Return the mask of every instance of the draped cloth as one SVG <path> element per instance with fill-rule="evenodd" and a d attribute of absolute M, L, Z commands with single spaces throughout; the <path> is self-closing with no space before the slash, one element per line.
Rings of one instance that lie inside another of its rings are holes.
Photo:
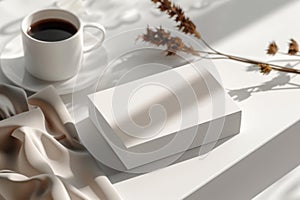
<path fill-rule="evenodd" d="M 67 110 L 61 100 L 52 87 L 46 89 L 27 99 L 26 94 L 23 90 L 13 87 L 5 85 L 0 85 L 0 195 L 0 200 L 86 200 L 90 199 L 95 200 L 99 199 L 104 200 L 117 200 L 121 199 L 119 195 L 109 180 L 101 171 L 97 163 L 80 143 L 78 139 L 76 129 Z"/>
<path fill-rule="evenodd" d="M 20 113 L 28 111 L 28 107 L 26 95 L 25 91 L 21 89 L 6 85 L 0 85 L 0 120 L 2 120 L 11 117 Z"/>

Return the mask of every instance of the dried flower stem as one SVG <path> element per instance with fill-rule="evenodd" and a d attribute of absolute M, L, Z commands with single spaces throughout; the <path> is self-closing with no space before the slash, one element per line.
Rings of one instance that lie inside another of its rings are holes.
<path fill-rule="evenodd" d="M 272 70 L 272 69 L 278 71 L 290 73 L 300 74 L 300 70 L 282 66 L 265 62 L 263 62 L 251 59 L 241 57 L 227 54 L 218 51 L 212 47 L 202 38 L 199 39 L 204 43 L 205 47 L 206 46 L 211 50 L 214 52 L 206 52 L 207 53 L 215 53 L 215 54 L 224 56 L 229 59 L 232 60 L 245 63 L 252 64 L 253 64 L 259 67 L 263 70 L 264 66 L 268 66 L 272 68 L 269 69 Z M 293 42 L 293 45 L 298 46 L 293 39 L 290 40 Z M 290 55 L 296 56 L 298 54 L 291 54 L 287 53 Z M 266 74 L 267 74 L 270 72 L 264 73 L 262 70 L 262 73 Z M 292 46 L 291 44 L 290 46 Z"/>
<path fill-rule="evenodd" d="M 300 70 L 287 67 L 286 67 L 279 65 L 274 64 L 265 62 L 255 60 L 231 55 L 223 53 L 220 52 L 215 50 L 212 48 L 207 44 L 209 48 L 215 52 L 209 52 L 201 51 L 204 53 L 214 54 L 217 55 L 221 55 L 227 58 L 235 61 L 242 62 L 250 64 L 252 64 L 256 65 L 260 67 L 260 65 L 268 65 L 274 70 L 284 72 L 300 74 Z"/>
<path fill-rule="evenodd" d="M 157 5 L 159 10 L 166 13 L 178 23 L 177 28 L 181 31 L 186 34 L 191 34 L 202 41 L 202 42 L 210 51 L 199 51 L 190 46 L 185 45 L 182 40 L 178 37 L 172 37 L 170 33 L 166 31 L 161 27 L 154 30 L 147 28 L 147 33 L 142 35 L 139 37 L 146 42 L 148 42 L 158 46 L 166 46 L 167 55 L 173 55 L 180 51 L 191 54 L 199 56 L 203 58 L 208 58 L 198 55 L 201 53 L 218 56 L 219 57 L 207 57 L 210 59 L 227 59 L 239 62 L 247 63 L 252 64 L 260 68 L 262 74 L 269 74 L 272 70 L 289 73 L 300 74 L 300 70 L 279 65 L 255 60 L 237 56 L 224 53 L 219 51 L 215 49 L 206 42 L 197 30 L 196 26 L 189 18 L 185 16 L 183 9 L 173 3 L 169 0 L 150 0 Z M 298 43 L 294 39 L 290 39 L 289 48 L 287 55 L 296 56 L 300 56 L 298 53 L 299 49 Z M 278 46 L 274 41 L 269 44 L 269 46 L 267 50 L 267 54 L 274 55 L 278 52 Z"/>

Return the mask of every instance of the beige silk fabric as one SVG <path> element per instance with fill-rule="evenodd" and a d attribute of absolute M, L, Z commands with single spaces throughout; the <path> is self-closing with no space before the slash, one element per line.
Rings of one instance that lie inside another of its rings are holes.
<path fill-rule="evenodd" d="M 28 107 L 26 95 L 25 91 L 22 90 L 18 88 L 7 85 L 1 85 L 0 83 L 0 120 L 2 120 L 11 117 L 20 113 L 28 111 Z"/>
<path fill-rule="evenodd" d="M 26 111 L 25 104 L 19 105 L 18 100 L 22 103 L 27 102 L 26 98 L 22 99 L 3 98 L 9 96 L 6 91 L 1 99 L 5 99 L 0 106 L 6 113 L 0 123 L 0 200 L 44 200 L 81 200 L 86 199 L 117 200 L 121 199 L 118 193 L 108 179 L 102 172 L 96 162 L 78 141 L 77 134 L 70 117 L 60 99 L 55 92 L 53 88 L 50 87 L 32 97 L 28 100 L 30 111 Z M 4 93 L 1 89 L 0 94 Z"/>

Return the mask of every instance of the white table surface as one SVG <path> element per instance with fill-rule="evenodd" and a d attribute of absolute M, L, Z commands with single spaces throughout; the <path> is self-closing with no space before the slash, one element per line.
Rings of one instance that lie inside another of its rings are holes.
<path fill-rule="evenodd" d="M 255 71 L 249 69 L 249 65 L 222 61 L 214 61 L 224 86 L 235 99 L 242 110 L 242 120 L 241 133 L 216 148 L 203 158 L 197 157 L 150 173 L 125 180 L 114 184 L 125 200 L 156 199 L 172 200 L 187 197 L 187 199 L 250 199 L 296 167 L 300 164 L 300 158 L 296 155 L 300 148 L 299 142 L 300 138 L 300 106 L 296 106 L 300 101 L 300 76 L 272 73 L 266 77 Z M 193 9 L 189 11 L 190 16 L 195 20 L 203 36 L 218 49 L 235 54 L 264 59 L 271 59 L 263 54 L 269 41 L 276 40 L 284 52 L 287 48 L 287 43 L 290 38 L 299 39 L 300 27 L 298 25 L 300 5 L 300 1 L 272 0 L 264 1 L 234 0 L 224 1 L 220 0 L 203 10 Z M 11 33 L 3 32 L 3 27 L 19 19 L 31 10 L 49 5 L 51 1 L 42 1 L 2 0 L 0 4 L 0 50 L 11 37 Z M 108 30 L 109 37 L 123 30 L 150 25 L 164 25 L 169 27 L 173 24 L 164 16 L 156 16 L 146 9 L 152 6 L 149 1 L 143 0 L 137 5 L 142 14 L 140 19 L 137 23 L 121 25 L 117 28 Z M 291 188 L 296 181 L 291 174 L 299 174 L 300 169 L 296 169 L 260 195 L 255 199 L 276 199 L 273 194 L 277 188 L 282 188 L 281 184 L 290 182 Z M 287 187 L 277 193 L 281 199 L 286 199 L 291 194 L 286 192 L 294 189 Z M 9 82 L 0 71 L 0 82 Z M 67 107 L 70 103 L 70 96 L 63 97 Z M 18 22 L 15 26 L 9 27 L 13 30 L 18 30 Z M 83 104 L 83 114 L 87 113 Z"/>

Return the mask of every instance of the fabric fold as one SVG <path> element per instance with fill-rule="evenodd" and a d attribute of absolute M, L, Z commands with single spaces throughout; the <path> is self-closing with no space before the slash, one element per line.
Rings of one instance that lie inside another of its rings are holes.
<path fill-rule="evenodd" d="M 21 113 L 25 112 L 29 110 L 27 100 L 27 96 L 24 90 L 21 89 L 13 86 L 5 85 L 1 85 L 0 83 L 0 121 Z"/>
<path fill-rule="evenodd" d="M 4 103 L 0 104 L 0 110 L 5 111 L 4 120 L 0 121 L 0 200 L 32 200 L 40 199 L 51 200 L 100 200 L 119 200 L 121 197 L 110 182 L 94 159 L 80 143 L 77 136 L 77 131 L 67 110 L 53 88 L 49 87 L 25 101 L 21 99 L 21 106 L 14 106 L 19 103 L 17 98 L 12 101 L 8 97 Z M 29 112 L 23 105 L 24 102 L 28 103 Z M 0 93 L 7 95 L 7 91 Z M 7 87 L 0 87 L 2 89 Z"/>
<path fill-rule="evenodd" d="M 66 186 L 58 177 L 50 175 L 45 174 L 34 176 L 30 178 L 18 173 L 11 171 L 0 171 L 0 193 L 3 199 L 8 200 L 23 200 L 27 199 L 30 200 L 53 199 L 61 199 L 66 200 L 79 199 L 81 200 L 89 198 L 84 195 L 79 193 L 73 188 Z"/>

